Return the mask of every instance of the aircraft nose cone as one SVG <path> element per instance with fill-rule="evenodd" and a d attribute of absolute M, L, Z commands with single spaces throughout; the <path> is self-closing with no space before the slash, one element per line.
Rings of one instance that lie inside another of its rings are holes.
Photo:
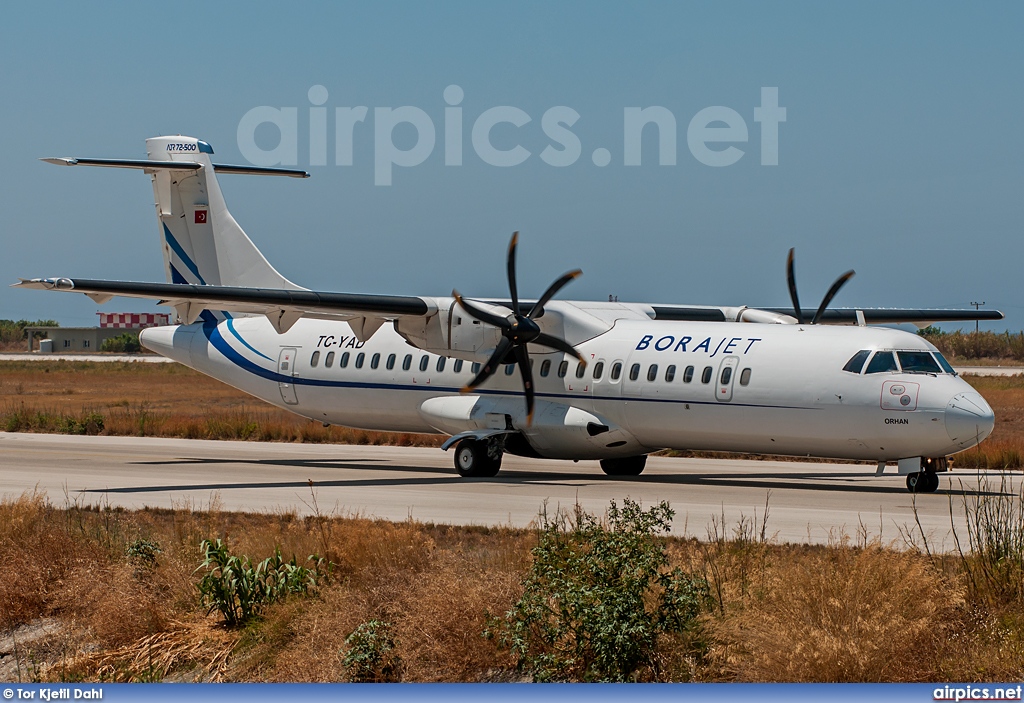
<path fill-rule="evenodd" d="M 994 427 L 994 414 L 991 408 L 981 395 L 975 392 L 964 392 L 954 396 L 948 404 L 945 413 L 945 423 L 947 432 L 952 441 L 962 448 L 966 448 L 978 444 L 991 434 Z"/>

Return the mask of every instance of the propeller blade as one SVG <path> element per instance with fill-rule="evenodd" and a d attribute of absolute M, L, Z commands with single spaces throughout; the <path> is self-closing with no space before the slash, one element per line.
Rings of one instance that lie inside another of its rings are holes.
<path fill-rule="evenodd" d="M 517 318 L 521 315 L 518 296 L 516 274 L 516 252 L 518 240 L 518 231 L 513 233 L 508 250 L 507 263 L 507 273 L 508 281 L 512 302 L 512 309 Z"/>
<path fill-rule="evenodd" d="M 527 414 L 526 426 L 531 426 L 535 402 L 534 393 L 532 370 L 530 366 L 528 353 L 525 345 L 516 345 L 513 350 L 521 374 L 525 395 Z"/>
<path fill-rule="evenodd" d="M 804 323 L 804 319 L 798 298 L 794 267 L 794 256 L 795 248 L 790 248 L 787 260 L 787 280 L 789 291 L 795 314 L 798 323 Z"/>
<path fill-rule="evenodd" d="M 452 295 L 463 309 L 474 318 L 492 325 L 503 330 L 511 329 L 511 324 L 506 318 L 495 315 L 487 311 L 481 309 L 470 303 L 465 299 L 454 289 Z"/>
<path fill-rule="evenodd" d="M 571 355 L 586 364 L 584 357 L 573 347 L 565 341 L 559 338 L 543 333 L 530 342 L 537 344 Z"/>
<path fill-rule="evenodd" d="M 503 336 L 498 343 L 494 352 L 490 358 L 483 366 L 475 378 L 462 388 L 460 392 L 465 393 L 470 392 L 481 384 L 494 374 L 501 364 L 501 362 L 511 346 L 512 342 Z"/>
<path fill-rule="evenodd" d="M 540 316 L 544 306 L 563 286 L 583 274 L 580 268 L 563 274 L 561 277 L 551 284 L 541 297 L 534 305 L 532 309 L 527 316 L 533 319 Z"/>
<path fill-rule="evenodd" d="M 855 274 L 855 270 L 850 270 L 839 277 L 832 285 L 824 297 L 810 324 L 817 324 L 829 304 L 838 292 Z"/>

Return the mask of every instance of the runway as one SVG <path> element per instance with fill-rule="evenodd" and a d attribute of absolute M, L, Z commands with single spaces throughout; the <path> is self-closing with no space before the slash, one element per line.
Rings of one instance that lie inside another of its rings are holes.
<path fill-rule="evenodd" d="M 217 499 L 224 510 L 311 513 L 311 479 L 320 509 L 334 514 L 469 525 L 529 525 L 546 503 L 549 512 L 578 502 L 589 511 L 602 513 L 612 499 L 631 497 L 649 505 L 666 499 L 677 512 L 673 532 L 706 539 L 713 524 L 723 520 L 730 535 L 742 519 L 762 521 L 768 499 L 767 534 L 781 541 L 821 543 L 845 534 L 855 539 L 860 530 L 902 545 L 901 531 L 917 532 L 913 506 L 933 548 L 954 549 L 950 525 L 950 503 L 964 541 L 961 483 L 971 496 L 979 489 L 979 476 L 968 471 L 944 475 L 938 494 L 911 496 L 893 466 L 880 478 L 871 466 L 774 461 L 682 459 L 652 456 L 641 477 L 610 479 L 595 462 L 565 462 L 505 457 L 500 474 L 492 479 L 461 479 L 452 468 L 452 456 L 440 449 L 238 442 L 128 437 L 88 437 L 0 432 L 0 493 L 9 496 L 39 488 L 58 506 L 67 500 L 132 508 L 188 506 L 205 507 Z"/>

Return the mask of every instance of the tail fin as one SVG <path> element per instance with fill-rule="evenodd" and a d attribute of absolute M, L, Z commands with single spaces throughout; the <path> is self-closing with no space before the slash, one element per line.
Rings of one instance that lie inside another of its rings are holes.
<path fill-rule="evenodd" d="M 270 173 L 271 169 L 248 169 L 244 167 L 215 167 L 211 160 L 213 151 L 208 143 L 191 137 L 167 136 L 147 139 L 148 166 L 144 169 L 151 173 L 158 217 L 160 225 L 167 282 L 303 290 L 280 274 L 264 257 L 228 211 L 215 174 L 218 169 L 237 172 Z M 182 162 L 182 170 L 164 166 L 160 162 Z M 301 172 L 280 172 L 284 175 L 306 175 Z"/>

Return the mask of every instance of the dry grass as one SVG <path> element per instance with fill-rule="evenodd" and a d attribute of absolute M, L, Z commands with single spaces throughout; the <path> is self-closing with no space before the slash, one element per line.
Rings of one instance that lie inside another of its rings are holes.
<path fill-rule="evenodd" d="M 19 669 L 41 680 L 339 681 L 348 675 L 342 665 L 346 637 L 361 623 L 377 618 L 391 624 L 403 681 L 506 681 L 519 679 L 509 655 L 481 636 L 488 614 L 504 614 L 518 597 L 536 539 L 535 531 L 442 526 L 319 515 L 304 519 L 288 513 L 256 515 L 222 512 L 217 505 L 131 511 L 53 505 L 42 495 L 0 499 L 0 557 L 6 576 L 0 583 L 0 631 L 22 623 L 48 622 L 47 636 L 20 650 Z M 773 544 L 756 524 L 747 521 L 726 537 L 721 524 L 713 524 L 706 541 L 669 539 L 671 564 L 704 575 L 710 583 L 715 606 L 702 617 L 702 629 L 685 638 L 664 638 L 659 645 L 657 680 L 750 681 L 887 681 L 1020 679 L 1024 674 L 1024 604 L 1020 589 L 978 587 L 978 556 L 934 558 L 920 552 L 840 539 L 821 547 Z M 262 620 L 232 631 L 199 607 L 196 589 L 199 540 L 212 536 L 227 539 L 233 551 L 261 559 L 279 545 L 285 555 L 328 554 L 335 565 L 331 580 L 312 598 L 292 598 L 269 608 Z M 126 558 L 126 546 L 141 538 L 159 543 L 161 551 L 152 564 Z M 1022 533 L 1019 497 L 1004 524 Z"/>

